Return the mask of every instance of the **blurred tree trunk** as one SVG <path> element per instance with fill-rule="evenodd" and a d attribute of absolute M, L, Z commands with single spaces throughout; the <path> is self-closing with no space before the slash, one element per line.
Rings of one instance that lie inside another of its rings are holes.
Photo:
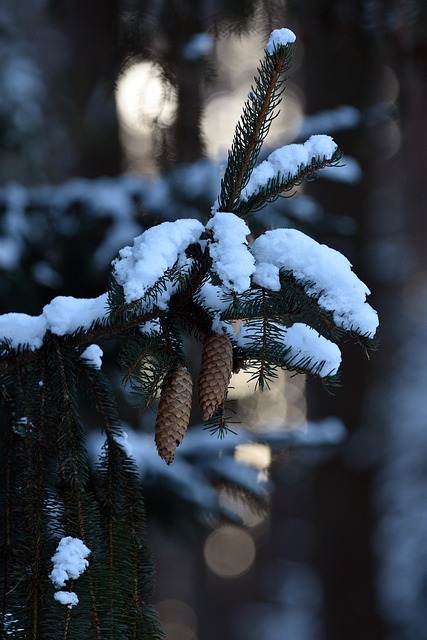
<path fill-rule="evenodd" d="M 308 384 L 309 417 L 317 419 L 329 415 L 338 415 L 349 429 L 350 437 L 339 458 L 318 468 L 314 478 L 315 490 L 308 511 L 315 509 L 319 539 L 317 559 L 325 590 L 324 640 L 375 640 L 384 637 L 387 622 L 398 640 L 425 638 L 425 595 L 413 577 L 411 586 L 400 588 L 399 561 L 411 566 L 413 575 L 427 575 L 427 560 L 420 557 L 411 527 L 414 506 L 405 505 L 403 492 L 398 492 L 399 474 L 411 472 L 401 465 L 404 456 L 415 461 L 410 451 L 427 445 L 417 434 L 418 424 L 411 423 L 409 402 L 413 404 L 413 394 L 406 392 L 408 407 L 396 405 L 397 393 L 405 406 L 402 372 L 410 369 L 414 355 L 409 327 L 419 330 L 425 323 L 421 305 L 426 277 L 426 223 L 425 219 L 427 144 L 425 121 L 427 116 L 427 59 L 425 5 L 419 2 L 307 2 L 300 3 L 300 23 L 297 29 L 304 39 L 305 59 L 301 72 L 309 114 L 341 104 L 352 104 L 366 113 L 365 126 L 351 133 L 334 136 L 344 152 L 357 158 L 364 169 L 364 180 L 356 187 L 316 185 L 316 196 L 328 206 L 333 203 L 335 212 L 353 216 L 358 221 L 359 232 L 353 242 L 334 244 L 348 256 L 358 274 L 374 291 L 373 305 L 380 312 L 380 350 L 368 365 L 360 353 L 350 350 L 343 357 L 343 386 L 334 397 L 327 397 L 317 384 Z M 390 538 L 380 538 L 381 569 L 396 586 L 392 589 L 378 578 L 378 560 L 373 554 L 379 517 L 394 518 L 407 529 L 388 530 Z M 395 100 L 399 88 L 399 124 L 381 119 L 380 102 Z M 379 512 L 374 509 L 378 469 L 395 480 L 388 486 L 380 483 Z M 425 535 L 421 514 L 415 537 Z M 393 411 L 402 417 L 395 427 Z M 412 546 L 416 555 L 403 552 Z"/>
<path fill-rule="evenodd" d="M 377 640 L 383 637 L 383 628 L 377 605 L 372 539 L 374 520 L 371 503 L 373 471 L 364 465 L 363 458 L 352 458 L 363 416 L 370 364 L 361 351 L 352 347 L 343 353 L 343 369 L 342 386 L 331 396 L 317 383 L 308 382 L 308 417 L 315 420 L 336 415 L 345 423 L 350 435 L 339 456 L 314 470 L 313 493 L 307 509 L 313 510 L 318 533 L 318 550 L 315 562 L 320 572 L 324 589 L 324 612 L 323 631 L 325 640 Z M 381 62 L 372 37 L 367 28 L 363 2 L 325 2 L 321 0 L 300 3 L 298 32 L 304 45 L 304 61 L 300 73 L 306 101 L 305 110 L 310 114 L 344 104 L 356 107 L 363 113 L 377 101 L 376 88 L 381 72 Z M 377 163 L 382 163 L 381 152 L 374 143 L 379 133 L 363 125 L 352 131 L 337 133 L 334 137 L 345 154 L 355 157 L 363 168 L 364 178 L 359 184 L 348 185 L 324 181 L 315 185 L 315 197 L 334 213 L 349 215 L 357 221 L 358 231 L 354 237 L 343 239 L 326 237 L 318 239 L 342 251 L 351 261 L 358 276 L 370 285 L 372 275 L 364 262 L 370 231 L 366 218 L 370 184 L 369 174 Z M 371 300 L 375 308 L 378 301 Z"/>
<path fill-rule="evenodd" d="M 89 3 L 82 0 L 78 0 L 68 3 L 59 0 L 55 5 L 54 17 L 59 29 L 65 36 L 69 47 L 68 64 L 56 87 L 61 93 L 61 107 L 76 149 L 76 156 L 72 174 L 93 178 L 105 175 L 118 175 L 121 171 L 121 155 L 114 95 L 115 79 L 114 75 L 118 66 L 117 56 L 120 0 L 93 0 Z"/>
<path fill-rule="evenodd" d="M 381 306 L 384 312 L 382 348 L 375 362 L 375 383 L 368 398 L 371 408 L 368 426 L 378 432 L 383 444 L 375 495 L 379 519 L 377 542 L 379 588 L 385 618 L 394 640 L 422 640 L 426 637 L 427 611 L 427 556 L 425 552 L 427 501 L 426 461 L 427 457 L 426 388 L 426 361 L 427 327 L 426 322 L 427 264 L 426 258 L 427 230 L 426 216 L 427 186 L 425 171 L 427 164 L 427 8 L 424 2 L 396 3 L 393 26 L 381 40 L 384 59 L 396 75 L 399 89 L 400 146 L 396 154 L 376 174 L 376 193 L 377 209 L 373 210 L 378 246 L 387 248 L 384 258 L 378 252 L 377 265 L 380 276 Z"/>

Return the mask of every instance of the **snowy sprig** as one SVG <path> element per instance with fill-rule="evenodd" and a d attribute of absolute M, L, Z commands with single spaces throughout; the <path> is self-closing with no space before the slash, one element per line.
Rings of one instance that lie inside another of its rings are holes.
<path fill-rule="evenodd" d="M 248 200 L 258 192 L 265 188 L 268 183 L 275 180 L 285 182 L 297 177 L 299 173 L 314 164 L 315 165 L 326 162 L 331 162 L 337 152 L 338 146 L 330 136 L 324 135 L 313 135 L 304 144 L 290 144 L 273 151 L 266 160 L 256 167 L 254 169 L 246 186 L 242 191 L 240 196 L 242 200 Z"/>
<path fill-rule="evenodd" d="M 274 291 L 279 291 L 281 287 L 280 278 L 280 270 L 291 271 L 295 278 L 303 283 L 310 283 L 306 287 L 307 295 L 313 297 L 322 309 L 331 313 L 337 326 L 370 337 L 374 337 L 378 324 L 378 315 L 365 300 L 370 291 L 351 269 L 352 265 L 341 253 L 317 242 L 305 234 L 294 229 L 279 229 L 266 232 L 257 238 L 251 247 L 251 251 L 255 259 L 255 272 L 252 278 L 256 284 Z"/>
<path fill-rule="evenodd" d="M 135 239 L 133 247 L 125 247 L 119 253 L 119 258 L 113 262 L 113 272 L 114 276 L 123 289 L 126 302 L 130 303 L 143 298 L 147 290 L 156 284 L 159 279 L 181 259 L 185 260 L 185 249 L 191 244 L 198 240 L 203 230 L 203 225 L 196 219 L 184 219 L 173 222 L 166 222 L 149 229 Z"/>
<path fill-rule="evenodd" d="M 265 58 L 261 62 L 256 76 L 243 108 L 243 112 L 240 120 L 236 127 L 233 142 L 228 155 L 228 161 L 221 184 L 221 191 L 217 202 L 214 206 L 214 210 L 235 212 L 241 191 L 246 185 L 255 166 L 264 140 L 277 113 L 277 109 L 284 89 L 284 75 L 290 67 L 295 39 L 295 34 L 285 28 L 273 32 L 267 45 Z"/>
<path fill-rule="evenodd" d="M 289 29 L 285 28 L 281 28 L 272 31 L 270 35 L 269 39 L 265 47 L 265 52 L 270 56 L 274 55 L 279 47 L 283 47 L 287 45 L 292 44 L 296 41 L 296 34 Z"/>
<path fill-rule="evenodd" d="M 121 348 L 118 360 L 124 385 L 137 394 L 140 409 L 147 407 L 160 395 L 162 410 L 158 412 L 155 429 L 169 449 L 186 435 L 193 402 L 190 368 L 186 369 L 186 335 L 203 343 L 199 388 L 214 396 L 214 410 L 205 426 L 223 436 L 228 430 L 227 390 L 233 371 L 246 370 L 262 391 L 284 369 L 320 378 L 326 384 L 336 384 L 342 357 L 337 342 L 348 336 L 370 349 L 378 323 L 376 312 L 365 302 L 370 290 L 355 276 L 346 257 L 292 229 L 269 230 L 254 241 L 257 230 L 242 218 L 320 169 L 335 163 L 340 151 L 329 136 L 314 136 L 305 143 L 278 149 L 255 169 L 259 151 L 277 111 L 283 88 L 283 75 L 290 65 L 295 37 L 286 28 L 273 32 L 236 130 L 218 200 L 206 225 L 190 217 L 160 224 L 137 236 L 131 246 L 125 246 L 114 261 L 107 292 L 95 298 L 55 297 L 37 317 L 15 312 L 0 316 L 0 400 L 2 407 L 3 480 L 0 484 L 0 502 L 15 554 L 5 551 L 3 594 L 4 609 L 16 618 L 20 637 L 56 636 L 60 619 L 63 637 L 162 637 L 148 602 L 151 597 L 151 563 L 143 538 L 145 515 L 137 469 L 139 451 L 122 428 L 114 392 L 102 366 L 102 339 L 115 337 Z M 153 477 L 157 489 L 166 478 L 188 504 L 222 514 L 212 483 L 238 481 L 238 486 L 259 498 L 262 492 L 258 469 L 242 469 L 234 455 L 207 463 L 218 448 L 197 443 L 197 452 L 207 473 L 190 474 L 194 450 L 178 458 L 172 470 L 152 453 L 154 446 L 144 448 L 152 463 L 143 464 L 144 483 Z M 94 416 L 106 438 L 93 474 L 89 477 L 87 424 Z M 52 535 L 59 531 L 74 532 L 97 546 L 89 568 L 89 549 L 80 538 L 63 537 L 52 557 L 53 568 L 49 576 L 45 566 L 51 554 Z M 87 574 L 79 581 L 80 617 L 69 612 L 79 601 L 73 590 L 74 583 L 87 569 Z M 57 604 L 46 596 L 49 580 L 54 584 Z M 99 204 L 108 209 L 107 191 Z M 122 212 L 122 203 L 116 201 L 111 208 Z M 83 391 L 92 399 L 90 412 Z"/>
<path fill-rule="evenodd" d="M 337 375 L 341 362 L 341 353 L 339 347 L 319 334 L 315 329 L 303 323 L 296 323 L 288 328 L 273 322 L 271 327 L 275 329 L 274 338 L 277 345 L 284 347 L 283 353 L 284 363 L 290 366 L 299 361 L 311 363 L 305 366 L 310 372 L 311 366 L 316 375 L 322 378 Z M 258 337 L 261 326 L 254 325 L 250 323 L 242 323 L 236 336 L 236 343 L 244 349 L 259 344 Z"/>

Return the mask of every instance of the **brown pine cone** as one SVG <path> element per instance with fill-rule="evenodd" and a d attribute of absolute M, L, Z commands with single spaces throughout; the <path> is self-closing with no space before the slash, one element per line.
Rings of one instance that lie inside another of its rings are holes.
<path fill-rule="evenodd" d="M 160 456 L 169 465 L 173 460 L 176 449 L 181 443 L 186 433 L 190 416 L 192 400 L 192 378 L 185 366 L 179 365 L 173 372 L 161 391 L 155 427 L 155 440 L 157 449 Z"/>
<path fill-rule="evenodd" d="M 227 335 L 223 334 L 212 333 L 205 340 L 203 349 L 201 367 L 199 379 L 199 401 L 202 418 L 204 420 L 210 419 L 225 400 L 232 372 L 233 362 L 233 354 L 232 345 Z"/>

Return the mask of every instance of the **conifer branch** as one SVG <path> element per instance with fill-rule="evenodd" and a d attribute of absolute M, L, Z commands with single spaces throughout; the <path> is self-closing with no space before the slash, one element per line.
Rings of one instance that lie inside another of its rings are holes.
<path fill-rule="evenodd" d="M 280 96 L 283 90 L 283 74 L 289 69 L 293 52 L 293 45 L 289 44 L 287 46 L 279 47 L 274 56 L 266 55 L 262 61 L 258 70 L 259 76 L 254 79 L 255 83 L 243 108 L 243 113 L 235 131 L 233 142 L 228 157 L 228 163 L 222 180 L 218 211 L 234 212 L 241 191 L 247 182 L 254 167 L 263 142 L 269 131 L 271 123 L 275 117 L 274 112 L 280 101 Z"/>
<path fill-rule="evenodd" d="M 261 345 L 261 355 L 259 367 L 257 374 L 257 384 L 262 392 L 264 389 L 264 384 L 266 379 L 265 374 L 266 363 L 267 359 L 268 337 L 267 333 L 268 327 L 268 313 L 267 304 L 266 293 L 264 289 L 261 290 L 262 302 L 262 322 Z"/>
<path fill-rule="evenodd" d="M 330 166 L 336 166 L 341 157 L 342 153 L 339 148 L 332 158 L 326 158 L 320 159 L 314 158 L 309 165 L 300 165 L 295 175 L 290 173 L 286 176 L 280 173 L 275 177 L 270 179 L 261 187 L 247 199 L 241 198 L 235 208 L 235 213 L 244 219 L 249 213 L 253 213 L 263 208 L 267 203 L 272 202 L 284 194 L 288 193 L 296 187 L 300 186 L 304 180 L 309 180 L 316 176 L 321 169 Z"/>
<path fill-rule="evenodd" d="M 5 485 L 4 490 L 5 491 L 4 538 L 1 551 L 3 558 L 3 568 L 2 585 L 3 589 L 2 600 L 2 607 L 0 623 L 0 633 L 5 635 L 5 619 L 9 608 L 10 580 L 10 568 L 13 553 L 12 538 L 12 459 L 14 450 L 12 444 L 12 434 L 11 421 L 8 421 L 7 427 L 6 446 L 6 458 L 4 468 Z M 9 398 L 6 389 L 2 388 L 3 403 L 5 404 L 5 400 L 9 403 Z"/>
<path fill-rule="evenodd" d="M 117 588 L 114 582 L 114 577 L 120 566 L 115 557 L 115 548 L 119 556 L 127 551 L 118 547 L 115 531 L 119 523 L 124 523 L 131 556 L 128 560 L 130 572 L 125 577 L 130 587 L 133 609 L 130 608 L 131 602 L 126 602 L 126 615 L 130 620 L 124 618 L 124 611 L 114 614 L 111 610 L 111 617 L 116 616 L 129 623 L 133 638 L 137 639 L 137 621 L 140 616 L 148 615 L 150 608 L 144 603 L 150 594 L 147 581 L 142 586 L 140 576 L 141 566 L 146 566 L 146 562 L 140 557 L 145 545 L 140 538 L 143 522 L 143 498 L 139 487 L 137 472 L 132 462 L 118 443 L 116 438 L 120 435 L 119 422 L 108 381 L 101 372 L 81 364 L 81 370 L 88 382 L 101 418 L 106 438 L 103 457 L 99 465 L 99 471 L 105 470 L 103 487 L 105 491 L 101 499 L 102 512 L 106 523 L 107 535 L 107 546 L 111 604 L 114 609 Z"/>
<path fill-rule="evenodd" d="M 32 529 L 32 543 L 34 547 L 32 558 L 32 572 L 31 577 L 33 592 L 32 591 L 33 607 L 33 639 L 37 640 L 40 626 L 39 615 L 39 608 L 41 596 L 40 590 L 43 575 L 42 564 L 42 539 L 43 511 L 45 492 L 45 475 L 47 464 L 45 457 L 46 449 L 45 433 L 46 425 L 46 391 L 44 385 L 39 389 L 38 417 L 37 424 L 34 420 L 34 427 L 37 427 L 37 431 L 33 438 L 33 460 L 31 466 L 31 477 L 28 496 L 31 508 L 31 514 L 29 518 Z M 41 379 L 43 380 L 45 372 L 41 369 Z M 28 430 L 32 428 L 29 423 Z"/>
<path fill-rule="evenodd" d="M 71 615 L 71 609 L 67 607 L 65 608 L 64 617 L 64 624 L 62 636 L 62 640 L 68 640 L 69 636 L 69 632 Z M 70 580 L 70 590 L 72 590 L 73 586 L 73 580 Z"/>
<path fill-rule="evenodd" d="M 65 525 L 67 533 L 75 530 L 82 542 L 87 542 L 86 521 L 83 505 L 83 493 L 87 478 L 86 457 L 84 464 L 82 458 L 82 447 L 83 443 L 78 427 L 79 419 L 76 407 L 76 385 L 73 356 L 56 337 L 51 336 L 54 357 L 57 363 L 52 371 L 58 371 L 60 384 L 58 398 L 58 408 L 63 416 L 57 426 L 57 445 L 65 508 Z M 86 569 L 86 579 L 88 583 L 92 618 L 96 640 L 102 640 L 102 636 L 97 596 L 94 587 L 91 566 Z"/>

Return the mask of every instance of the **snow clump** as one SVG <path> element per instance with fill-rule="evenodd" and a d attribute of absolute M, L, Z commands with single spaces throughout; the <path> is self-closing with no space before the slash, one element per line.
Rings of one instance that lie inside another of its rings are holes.
<path fill-rule="evenodd" d="M 250 230 L 244 221 L 233 213 L 225 212 L 216 212 L 206 225 L 206 229 L 213 231 L 214 240 L 209 247 L 210 255 L 213 261 L 213 268 L 221 279 L 224 291 L 233 291 L 237 293 L 242 293 L 250 288 L 250 278 L 255 270 L 253 257 L 248 249 L 246 237 L 250 234 Z"/>
<path fill-rule="evenodd" d="M 88 346 L 85 351 L 81 354 L 81 358 L 85 360 L 95 368 L 97 369 L 101 369 L 103 352 L 101 348 L 97 344 L 93 344 Z"/>
<path fill-rule="evenodd" d="M 321 162 L 325 160 L 331 160 L 338 147 L 333 138 L 327 135 L 318 134 L 312 136 L 305 142 L 301 144 L 290 144 L 279 148 L 274 151 L 261 163 L 255 167 L 247 184 L 241 193 L 241 199 L 245 201 L 266 186 L 269 180 L 297 176 L 302 167 L 307 167 L 313 162 Z"/>
<path fill-rule="evenodd" d="M 68 536 L 60 539 L 55 553 L 51 559 L 53 563 L 53 571 L 48 575 L 55 587 L 60 588 L 64 586 L 66 581 L 70 579 L 77 579 L 86 569 L 89 563 L 86 559 L 91 552 L 85 544 L 78 538 Z"/>
<path fill-rule="evenodd" d="M 119 258 L 113 261 L 113 271 L 117 282 L 123 286 L 126 303 L 131 303 L 142 298 L 149 288 L 153 286 L 162 276 L 178 262 L 179 266 L 184 266 L 186 260 L 185 251 L 189 245 L 197 241 L 204 229 L 202 223 L 195 219 L 181 219 L 174 222 L 165 222 L 150 228 L 134 239 L 134 245 L 125 247 L 119 251 Z"/>
<path fill-rule="evenodd" d="M 68 536 L 60 539 L 55 553 L 51 559 L 53 563 L 53 569 L 49 576 L 56 589 L 64 587 L 67 580 L 71 579 L 76 580 L 86 569 L 89 563 L 86 559 L 91 552 L 85 544 L 78 538 Z M 58 602 L 71 608 L 78 604 L 79 600 L 76 594 L 71 591 L 67 591 L 57 590 L 53 598 Z"/>
<path fill-rule="evenodd" d="M 322 378 L 337 374 L 341 363 L 341 353 L 338 346 L 321 335 L 313 328 L 303 323 L 296 323 L 289 327 L 274 323 L 270 323 L 275 330 L 274 339 L 290 351 L 286 356 L 286 361 L 296 360 L 309 361 L 308 368 Z M 241 324 L 239 331 L 235 338 L 238 345 L 244 348 L 250 346 L 256 338 L 256 333 L 262 326 L 258 323 L 245 322 Z"/>
<path fill-rule="evenodd" d="M 369 337 L 374 337 L 378 324 L 378 314 L 366 301 L 366 296 L 370 294 L 370 290 L 356 275 L 351 269 L 352 265 L 341 253 L 325 245 L 320 244 L 300 231 L 293 229 L 277 229 L 265 232 L 254 241 L 251 251 L 255 259 L 256 268 L 252 281 L 265 288 L 274 291 L 280 291 L 280 270 L 289 271 L 304 287 L 306 293 L 315 299 L 323 310 L 332 313 L 336 325 L 348 331 L 357 331 Z"/>
<path fill-rule="evenodd" d="M 289 29 L 285 28 L 281 28 L 272 31 L 270 35 L 269 39 L 265 48 L 266 53 L 271 57 L 279 46 L 284 46 L 296 42 L 296 34 Z"/>

